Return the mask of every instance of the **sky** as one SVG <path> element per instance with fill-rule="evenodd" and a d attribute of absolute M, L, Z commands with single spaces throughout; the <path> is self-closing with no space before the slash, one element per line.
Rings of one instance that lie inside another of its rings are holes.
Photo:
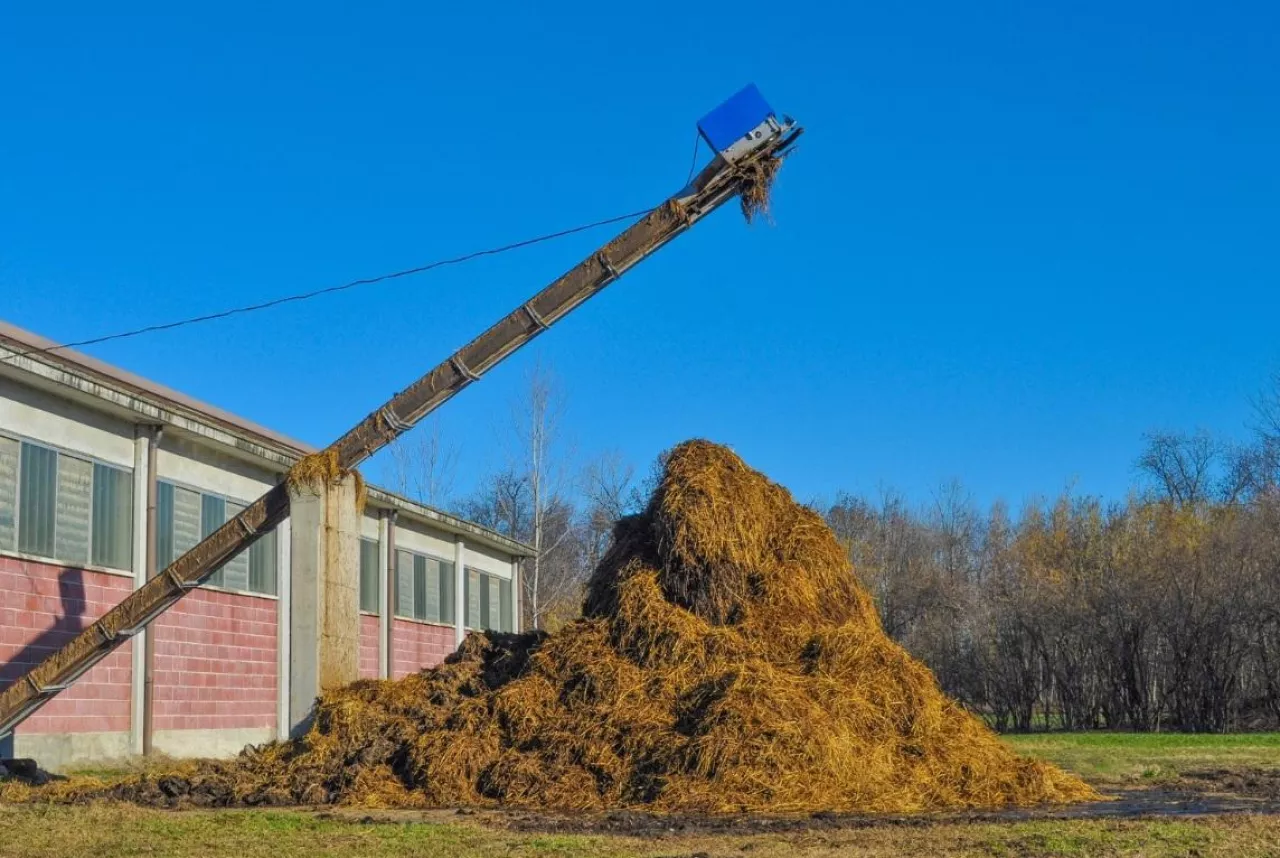
<path fill-rule="evenodd" d="M 1268 2 L 999 2 L 662 4 L 576 3 L 42 4 L 16 1 L 0 6 L 0 318 L 64 343 L 342 283 L 648 207 L 684 183 L 699 117 L 749 81 L 807 130 L 776 184 L 772 225 L 747 226 L 732 206 L 700 224 L 439 411 L 439 434 L 459 447 L 458 492 L 504 462 L 509 413 L 535 363 L 553 370 L 564 397 L 563 433 L 580 461 L 611 450 L 643 470 L 659 451 L 691 436 L 723 441 L 805 500 L 894 489 L 924 505 L 942 484 L 959 479 L 977 503 L 1020 502 L 1066 489 L 1119 499 L 1133 483 L 1144 431 L 1184 429 L 1247 437 L 1251 396 L 1280 365 L 1280 7 Z M 609 228 L 518 252 L 228 320 L 88 348 L 89 353 L 310 443 L 323 445 L 608 239 Z"/>

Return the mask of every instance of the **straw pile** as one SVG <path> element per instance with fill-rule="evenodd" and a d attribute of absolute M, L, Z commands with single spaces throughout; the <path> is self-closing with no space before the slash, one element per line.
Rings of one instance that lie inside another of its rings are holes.
<path fill-rule="evenodd" d="M 1066 802 L 1096 797 L 1090 787 L 1052 767 L 1016 757 L 992 733 L 940 692 L 930 672 L 884 635 L 869 597 L 854 577 L 844 553 L 820 518 L 723 447 L 696 440 L 673 449 L 646 512 L 618 524 L 616 544 L 590 579 L 583 618 L 554 635 L 473 635 L 443 666 L 396 681 L 361 681 L 321 698 L 311 730 L 301 740 L 252 748 L 230 763 L 196 763 L 162 777 L 147 776 L 111 789 L 115 796 L 152 803 L 243 804 L 339 803 L 367 806 L 505 805 L 568 810 L 637 807 L 663 811 L 907 811 Z"/>
<path fill-rule="evenodd" d="M 769 157 L 749 163 L 742 168 L 742 185 L 740 195 L 740 205 L 745 220 L 750 224 L 760 217 L 764 217 L 771 224 L 770 203 L 772 187 L 782 164 L 781 158 Z"/>
<path fill-rule="evenodd" d="M 315 494 L 321 493 L 326 486 L 334 485 L 349 476 L 356 481 L 357 509 L 363 511 L 367 498 L 367 489 L 362 476 L 358 470 L 343 468 L 340 463 L 337 449 L 327 448 L 315 453 L 302 457 L 291 467 L 286 476 L 286 482 L 293 491 L 306 491 Z"/>

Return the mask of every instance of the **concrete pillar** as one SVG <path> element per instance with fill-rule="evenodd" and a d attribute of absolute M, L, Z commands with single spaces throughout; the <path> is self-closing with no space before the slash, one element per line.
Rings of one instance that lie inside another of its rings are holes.
<path fill-rule="evenodd" d="M 379 517 L 378 566 L 377 578 L 378 582 L 379 642 L 379 677 L 383 679 L 389 678 L 391 674 L 393 639 L 391 627 L 394 607 L 391 602 L 390 547 L 390 536 L 394 521 L 391 510 L 383 510 Z"/>
<path fill-rule="evenodd" d="M 314 489 L 304 486 L 292 489 L 290 499 L 291 540 L 290 672 L 289 719 L 291 734 L 297 735 L 308 727 L 317 695 L 355 681 L 359 675 L 359 548 L 360 516 L 357 506 L 357 480 L 350 476 Z"/>
<path fill-rule="evenodd" d="M 466 552 L 464 538 L 460 535 L 456 535 L 454 564 L 455 572 L 455 648 L 460 647 L 464 640 L 466 635 L 467 604 L 466 599 Z"/>
<path fill-rule="evenodd" d="M 282 740 L 289 738 L 292 725 L 290 719 L 291 637 L 292 573 L 291 519 L 286 519 L 276 528 L 277 550 L 277 706 L 277 737 Z"/>
<path fill-rule="evenodd" d="M 148 471 L 151 427 L 137 426 L 135 430 L 132 483 L 132 555 L 133 589 L 138 589 L 146 583 L 148 566 L 147 507 L 150 475 Z M 133 637 L 131 642 L 130 753 L 140 756 L 144 751 L 146 641 L 150 632 L 143 630 Z"/>

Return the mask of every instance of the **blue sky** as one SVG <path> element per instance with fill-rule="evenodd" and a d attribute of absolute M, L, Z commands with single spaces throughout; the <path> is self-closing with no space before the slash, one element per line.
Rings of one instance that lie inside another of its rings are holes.
<path fill-rule="evenodd" d="M 8 4 L 0 15 L 0 318 L 65 341 L 343 282 L 646 207 L 684 181 L 697 117 L 749 80 L 809 130 L 775 190 L 776 227 L 747 227 L 731 209 L 700 225 L 440 412 L 441 432 L 462 445 L 460 487 L 501 461 L 494 438 L 533 360 L 553 366 L 567 395 L 566 427 L 582 456 L 613 448 L 639 464 L 687 436 L 721 439 L 805 498 L 894 486 L 922 503 L 942 481 L 961 479 L 981 503 L 1075 489 L 1116 498 L 1127 490 L 1144 430 L 1199 427 L 1242 438 L 1249 422 L 1248 397 L 1280 363 L 1280 241 L 1280 12 L 1274 4 L 1163 2 L 818 4 L 439 4 L 127 4 Z M 608 230 L 489 260 L 233 320 L 92 348 L 96 355 L 311 442 L 323 444 L 610 236 Z"/>

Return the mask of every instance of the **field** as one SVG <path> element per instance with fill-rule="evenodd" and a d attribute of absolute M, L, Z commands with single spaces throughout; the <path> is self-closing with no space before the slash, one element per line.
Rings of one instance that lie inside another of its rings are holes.
<path fill-rule="evenodd" d="M 371 856 L 649 856 L 667 858 L 702 856 L 913 856 L 1272 856 L 1280 853 L 1280 734 L 1206 735 L 1138 735 L 1097 733 L 1010 737 L 1007 741 L 1019 751 L 1063 765 L 1118 798 L 1081 818 L 1052 818 L 1053 814 L 958 815 L 906 818 L 831 817 L 779 818 L 658 818 L 634 814 L 571 818 L 510 813 L 307 811 L 161 811 L 109 804 L 84 807 L 13 806 L 0 808 L 0 855 L 16 858 L 51 858 L 71 855 L 120 856 L 218 856 L 287 858 L 320 855 Z"/>

